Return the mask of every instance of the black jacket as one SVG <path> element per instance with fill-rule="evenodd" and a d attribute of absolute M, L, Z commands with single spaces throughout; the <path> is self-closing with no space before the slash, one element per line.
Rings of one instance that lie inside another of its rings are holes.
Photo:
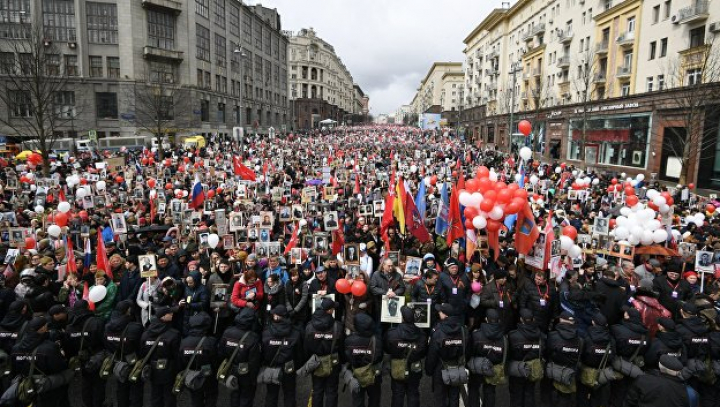
<path fill-rule="evenodd" d="M 709 354 L 709 341 L 708 336 L 709 330 L 702 318 L 695 316 L 689 316 L 691 317 L 681 319 L 676 327 L 676 331 L 682 336 L 687 354 L 687 358 L 691 359 L 695 358 L 702 359 Z"/>
<path fill-rule="evenodd" d="M 659 360 L 662 355 L 668 355 L 677 357 L 681 362 L 685 363 L 687 359 L 687 355 L 684 349 L 683 339 L 681 334 L 677 332 L 658 331 L 655 337 L 645 353 L 645 369 L 657 369 L 659 364 Z"/>
<path fill-rule="evenodd" d="M 444 300 L 452 305 L 460 312 L 465 313 L 472 293 L 469 279 L 468 278 L 465 273 L 460 273 L 452 278 L 448 272 L 441 272 L 438 282 L 439 287 L 442 292 L 442 296 Z"/>
<path fill-rule="evenodd" d="M 71 322 L 67 327 L 67 333 L 62 345 L 65 355 L 68 359 L 77 355 L 82 350 L 86 351 L 88 355 L 92 355 L 104 349 L 103 343 L 104 335 L 104 323 L 102 319 L 94 316 L 93 312 L 86 310 L 77 311 Z"/>
<path fill-rule="evenodd" d="M 628 390 L 624 403 L 624 407 L 667 407 L 690 406 L 686 386 L 680 379 L 668 376 L 659 372 L 655 369 L 646 374 L 638 377 Z"/>
<path fill-rule="evenodd" d="M 27 332 L 21 341 L 14 346 L 11 354 L 12 358 L 13 372 L 19 374 L 27 375 L 29 371 L 31 363 L 31 356 L 37 347 L 35 367 L 45 375 L 50 375 L 60 373 L 68 368 L 67 361 L 63 356 L 59 346 L 55 343 L 47 340 L 47 335 L 42 335 L 35 332 Z M 36 370 L 35 374 L 40 374 Z"/>
<path fill-rule="evenodd" d="M 178 370 L 186 369 L 193 355 L 196 355 L 192 364 L 188 367 L 192 370 L 210 369 L 214 371 L 220 362 L 216 356 L 217 352 L 217 339 L 212 336 L 207 335 L 211 327 L 211 319 L 209 315 L 205 314 L 200 318 L 196 317 L 191 320 L 191 324 L 189 328 L 189 335 L 180 341 L 179 352 L 178 358 L 180 363 Z M 202 345 L 198 347 L 200 343 L 202 339 Z"/>
<path fill-rule="evenodd" d="M 304 347 L 306 360 L 312 355 L 323 356 L 335 353 L 339 353 L 343 346 L 343 330 L 341 324 L 333 319 L 332 315 L 326 313 L 318 308 L 313 315 L 310 321 L 306 327 L 304 338 Z"/>
<path fill-rule="evenodd" d="M 168 384 L 173 382 L 178 368 L 178 351 L 180 344 L 180 335 L 178 331 L 162 321 L 158 319 L 152 321 L 141 337 L 140 349 L 138 357 L 145 357 L 157 339 L 158 344 L 149 360 L 151 368 L 151 376 L 150 381 L 154 384 Z M 166 363 L 165 369 L 157 369 L 159 360 Z"/>
<path fill-rule="evenodd" d="M 123 359 L 127 361 L 132 360 L 136 355 L 139 348 L 141 338 L 143 331 L 143 327 L 139 322 L 135 322 L 131 316 L 121 315 L 113 315 L 110 320 L 105 326 L 105 331 L 103 337 L 103 342 L 105 350 L 110 353 L 115 353 L 117 360 Z"/>
<path fill-rule="evenodd" d="M 426 361 L 425 370 L 428 375 L 434 375 L 436 371 L 443 369 L 443 364 L 456 366 L 465 364 L 469 353 L 469 347 L 470 335 L 466 327 L 462 324 L 462 320 L 458 317 L 448 317 L 437 324 L 429 342 L 428 354 Z"/>
<path fill-rule="evenodd" d="M 356 319 L 355 327 L 357 331 L 346 338 L 344 347 L 345 357 L 351 368 L 357 368 L 381 362 L 383 358 L 382 341 L 379 337 L 375 336 L 374 329 L 374 322 L 370 316 L 363 314 Z"/>
<path fill-rule="evenodd" d="M 241 346 L 232 362 L 232 367 L 231 371 L 235 373 L 238 363 L 248 363 L 249 367 L 248 378 L 255 378 L 260 368 L 262 355 L 260 347 L 261 347 L 260 336 L 252 330 L 255 323 L 255 313 L 253 309 L 245 308 L 235 317 L 234 326 L 228 327 L 223 333 L 218 345 L 218 356 L 223 359 L 230 358 L 237 347 Z"/>
<path fill-rule="evenodd" d="M 263 331 L 262 338 L 262 345 L 263 365 L 270 367 L 283 367 L 286 362 L 294 361 L 296 370 L 302 361 L 302 350 L 301 335 L 299 331 L 287 320 L 276 321 L 270 322 L 268 327 Z"/>
<path fill-rule="evenodd" d="M 639 320 L 632 320 L 624 320 L 620 323 L 611 327 L 611 333 L 615 341 L 617 355 L 629 361 L 632 355 L 636 353 L 636 349 L 640 346 L 640 350 L 636 354 L 640 356 L 644 355 L 650 342 L 648 330 L 642 324 Z"/>
<path fill-rule="evenodd" d="M 26 303 L 22 301 L 15 301 L 10 306 L 7 314 L 5 314 L 0 324 L 0 348 L 10 355 L 13 347 L 21 337 L 24 330 L 27 329 L 28 317 L 30 313 L 23 314 L 22 310 Z"/>
<path fill-rule="evenodd" d="M 555 330 L 548 334 L 547 347 L 547 360 L 563 366 L 568 367 L 573 369 L 577 366 L 582 349 L 582 342 L 580 338 L 577 334 L 577 330 L 575 325 L 561 323 L 556 326 Z"/>
<path fill-rule="evenodd" d="M 504 328 L 502 324 L 498 323 L 482 323 L 478 329 L 472 332 L 471 341 L 470 357 L 486 357 L 494 364 L 498 364 L 503 362 L 504 356 L 507 351 L 507 339 L 504 333 Z"/>
<path fill-rule="evenodd" d="M 662 306 L 671 312 L 676 319 L 680 317 L 680 307 L 681 301 L 686 301 L 691 297 L 692 293 L 689 284 L 683 278 L 675 282 L 671 282 L 668 280 L 666 275 L 659 275 L 653 281 L 653 289 L 659 293 L 658 300 Z M 677 295 L 672 295 L 674 291 Z"/>
<path fill-rule="evenodd" d="M 580 360 L 583 365 L 594 368 L 599 368 L 605 358 L 606 359 L 604 367 L 611 366 L 614 358 L 615 350 L 614 342 L 607 327 L 599 326 L 592 326 L 588 328 L 586 335 L 583 338 L 583 347 Z M 607 358 L 604 357 L 607 353 Z"/>
<path fill-rule="evenodd" d="M 409 363 L 414 363 L 424 358 L 427 352 L 428 345 L 426 336 L 423 330 L 419 328 L 413 323 L 403 323 L 391 328 L 387 332 L 385 337 L 384 346 L 385 352 L 389 354 L 392 359 L 404 359 L 407 357 Z M 408 355 L 408 349 L 412 349 Z"/>
<path fill-rule="evenodd" d="M 621 283 L 615 280 L 604 277 L 598 280 L 595 284 L 595 291 L 604 295 L 604 302 L 600 302 L 598 303 L 600 311 L 607 319 L 609 326 L 615 325 L 621 321 L 623 316 L 622 306 L 626 304 L 627 294 L 622 287 Z"/>
<path fill-rule="evenodd" d="M 508 356 L 508 360 L 519 361 L 527 361 L 539 358 L 546 348 L 546 340 L 545 336 L 537 326 L 532 324 L 519 323 L 516 330 L 510 332 L 508 336 L 510 351 Z"/>
<path fill-rule="evenodd" d="M 519 292 L 519 296 L 518 300 L 519 304 L 518 309 L 526 308 L 532 311 L 534 318 L 534 322 L 541 331 L 547 333 L 554 318 L 559 312 L 559 299 L 557 291 L 552 285 L 546 284 L 543 286 L 538 286 L 533 282 L 528 282 Z M 541 304 L 541 299 L 544 300 L 544 305 Z"/>

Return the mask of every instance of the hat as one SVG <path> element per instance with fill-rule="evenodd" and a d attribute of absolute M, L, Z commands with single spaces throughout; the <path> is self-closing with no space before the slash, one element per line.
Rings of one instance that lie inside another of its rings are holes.
<path fill-rule="evenodd" d="M 453 258 L 449 258 L 446 262 L 446 267 L 454 267 L 452 266 L 460 267 L 461 265 L 461 264 L 457 259 Z"/>
<path fill-rule="evenodd" d="M 128 310 L 132 307 L 132 301 L 128 300 L 124 300 L 117 303 L 116 307 L 115 305 L 115 310 L 120 314 L 126 314 Z"/>
<path fill-rule="evenodd" d="M 559 316 L 560 320 L 569 321 L 567 322 L 574 323 L 575 321 L 575 317 L 567 311 L 563 311 Z"/>
<path fill-rule="evenodd" d="M 338 308 L 339 304 L 336 302 L 328 298 L 323 298 L 322 302 L 321 303 L 320 308 L 324 311 L 332 310 L 333 309 Z"/>
<path fill-rule="evenodd" d="M 598 312 L 593 315 L 592 320 L 595 325 L 598 326 L 606 327 L 608 323 L 607 318 L 600 312 Z"/>
<path fill-rule="evenodd" d="M 65 306 L 60 304 L 56 304 L 51 307 L 48 311 L 48 315 L 53 316 L 60 314 L 67 314 L 68 312 Z"/>
<path fill-rule="evenodd" d="M 76 301 L 74 305 L 73 306 L 73 310 L 84 310 L 89 308 L 89 303 L 85 300 L 81 300 L 83 299 Z"/>
<path fill-rule="evenodd" d="M 367 249 L 367 245 L 364 243 L 360 243 L 359 246 L 359 250 L 362 251 L 366 251 Z"/>
<path fill-rule="evenodd" d="M 401 313 L 403 322 L 408 323 L 415 323 L 414 311 L 410 308 L 404 305 L 400 308 Z"/>
<path fill-rule="evenodd" d="M 698 308 L 691 302 L 685 302 L 682 306 L 682 311 L 690 315 L 697 315 L 698 312 Z"/>
<path fill-rule="evenodd" d="M 654 258 L 650 258 L 652 259 L 649 259 L 648 264 L 653 267 L 660 267 L 661 265 L 660 261 Z"/>
<path fill-rule="evenodd" d="M 48 256 L 45 256 L 40 259 L 40 264 L 43 265 L 51 264 L 55 264 L 55 262 L 52 258 Z"/>
<path fill-rule="evenodd" d="M 534 315 L 531 310 L 527 309 L 528 308 L 524 308 L 522 309 L 521 309 L 519 314 L 521 319 L 526 322 L 530 322 L 534 319 Z"/>
<path fill-rule="evenodd" d="M 318 274 L 322 272 L 327 272 L 323 266 L 320 266 L 316 268 L 315 273 L 316 274 Z"/>
<path fill-rule="evenodd" d="M 281 304 L 282 305 L 278 305 L 269 312 L 273 315 L 276 315 L 283 318 L 286 318 L 289 314 L 287 309 L 286 306 Z"/>
<path fill-rule="evenodd" d="M 667 331 L 674 331 L 676 326 L 674 322 L 671 318 L 661 317 L 656 319 L 658 320 L 657 321 L 658 325 L 662 326 Z"/>
<path fill-rule="evenodd" d="M 166 315 L 174 313 L 175 311 L 172 307 L 164 306 L 160 306 L 162 307 L 157 307 L 155 310 L 155 315 L 157 318 L 161 318 Z"/>
<path fill-rule="evenodd" d="M 491 323 L 496 323 L 500 321 L 500 316 L 497 310 L 495 309 L 488 309 L 486 312 L 486 317 L 488 322 Z"/>
<path fill-rule="evenodd" d="M 494 272 L 493 276 L 495 280 L 504 279 L 505 279 L 508 277 L 508 273 L 506 270 L 502 269 L 499 269 Z"/>
<path fill-rule="evenodd" d="M 683 279 L 687 279 L 689 277 L 693 276 L 697 278 L 698 276 L 698 274 L 694 271 L 687 271 L 682 275 Z"/>
<path fill-rule="evenodd" d="M 237 255 L 237 257 L 240 262 L 244 262 L 247 258 L 248 257 L 248 253 L 245 251 L 240 251 Z"/>
<path fill-rule="evenodd" d="M 428 253 L 423 256 L 423 261 L 431 260 L 435 260 L 435 256 L 431 253 Z"/>
<path fill-rule="evenodd" d="M 477 272 L 482 270 L 482 265 L 479 263 L 473 263 L 471 266 L 471 272 Z"/>
<path fill-rule="evenodd" d="M 248 254 L 245 260 L 248 261 L 257 261 L 257 255 L 254 253 L 250 253 L 252 254 Z"/>
<path fill-rule="evenodd" d="M 173 240 L 174 239 L 170 236 L 165 236 L 164 238 L 163 236 L 162 242 L 172 242 Z"/>
<path fill-rule="evenodd" d="M 653 288 L 653 279 L 649 278 L 645 278 L 641 280 L 639 284 L 639 288 L 647 290 L 652 290 Z"/>
<path fill-rule="evenodd" d="M 624 309 L 625 313 L 627 313 L 630 319 L 635 319 L 639 320 L 641 317 L 640 312 L 636 309 L 632 307 L 625 307 Z"/>
<path fill-rule="evenodd" d="M 435 306 L 435 310 L 444 314 L 448 316 L 453 316 L 457 315 L 455 307 L 448 303 L 443 303 L 441 304 L 436 304 Z"/>
<path fill-rule="evenodd" d="M 366 244 L 367 249 L 372 249 L 376 247 L 374 246 L 376 246 L 374 241 L 371 241 Z"/>
<path fill-rule="evenodd" d="M 46 326 L 48 322 L 47 319 L 43 316 L 37 316 L 39 317 L 35 317 L 30 321 L 28 325 L 28 329 L 29 329 L 36 332 L 42 328 L 42 327 Z"/>
<path fill-rule="evenodd" d="M 659 362 L 659 366 L 661 369 L 663 368 L 671 372 L 676 373 L 682 371 L 684 366 L 677 357 L 665 354 L 660 357 Z"/>

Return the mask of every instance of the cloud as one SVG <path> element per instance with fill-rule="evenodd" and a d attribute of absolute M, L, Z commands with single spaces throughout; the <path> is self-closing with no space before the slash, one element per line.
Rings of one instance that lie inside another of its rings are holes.
<path fill-rule="evenodd" d="M 372 114 L 391 113 L 404 104 L 410 103 L 421 81 L 435 61 L 463 61 L 463 40 L 491 10 L 501 5 L 501 0 L 447 0 L 440 2 L 433 0 L 266 0 L 261 2 L 262 6 L 279 9 L 283 30 L 297 31 L 303 28 L 313 27 L 319 37 L 331 44 L 363 91 L 370 96 Z"/>

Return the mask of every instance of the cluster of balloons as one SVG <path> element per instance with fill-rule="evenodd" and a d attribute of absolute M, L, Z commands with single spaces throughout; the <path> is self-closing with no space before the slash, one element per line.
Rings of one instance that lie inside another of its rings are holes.
<path fill-rule="evenodd" d="M 616 217 L 616 227 L 613 232 L 616 241 L 634 246 L 639 244 L 646 245 L 658 244 L 666 242 L 669 236 L 667 231 L 657 218 L 657 212 L 648 206 L 639 203 L 631 207 L 626 206 L 620 209 L 621 216 Z"/>
<path fill-rule="evenodd" d="M 703 226 L 706 219 L 706 215 L 701 212 L 699 212 L 686 217 L 686 221 L 689 223 L 693 223 L 697 225 L 699 227 Z M 714 211 L 714 205 L 713 207 L 713 213 Z"/>
<path fill-rule="evenodd" d="M 347 294 L 352 293 L 352 295 L 356 297 L 360 297 L 364 295 L 367 291 L 367 287 L 365 283 L 361 281 L 355 280 L 344 279 L 338 279 L 335 286 L 337 291 L 342 294 Z"/>
<path fill-rule="evenodd" d="M 508 184 L 497 180 L 497 174 L 484 166 L 477 168 L 476 177 L 466 181 L 464 190 L 459 192 L 459 202 L 465 207 L 464 214 L 466 221 L 466 229 L 486 229 L 491 232 L 496 232 L 500 230 L 503 218 L 508 214 L 516 214 L 522 210 L 528 199 L 528 194 L 526 190 L 521 188 L 515 183 Z"/>
<path fill-rule="evenodd" d="M 566 251 L 569 257 L 574 259 L 581 257 L 582 253 L 582 248 L 575 243 L 578 233 L 575 227 L 570 225 L 562 227 L 562 234 L 560 240 L 561 249 Z"/>

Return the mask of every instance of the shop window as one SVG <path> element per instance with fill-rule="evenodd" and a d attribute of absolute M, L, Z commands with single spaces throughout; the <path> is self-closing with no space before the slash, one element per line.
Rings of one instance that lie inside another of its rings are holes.
<path fill-rule="evenodd" d="M 582 142 L 583 134 L 583 120 L 572 120 L 570 124 L 570 142 L 568 147 L 567 158 L 571 160 L 579 160 L 579 153 L 584 144 L 586 160 L 589 165 L 611 165 L 641 168 L 646 168 L 647 162 L 647 152 L 650 134 L 650 115 L 632 115 L 628 116 L 595 118 L 588 119 L 585 129 L 585 143 Z"/>

